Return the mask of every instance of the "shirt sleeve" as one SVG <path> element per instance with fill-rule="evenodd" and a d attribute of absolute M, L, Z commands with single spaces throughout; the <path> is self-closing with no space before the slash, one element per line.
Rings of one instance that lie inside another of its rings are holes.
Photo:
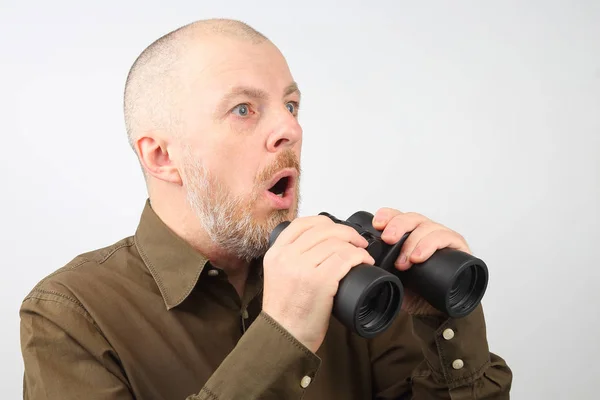
<path fill-rule="evenodd" d="M 259 399 L 301 399 L 310 383 L 316 376 L 321 363 L 321 359 L 298 341 L 277 322 L 263 311 L 251 325 L 233 350 L 229 354 L 206 383 L 199 395 L 192 399 L 197 400 Z M 231 385 L 231 379 L 234 375 L 236 385 Z"/>
<path fill-rule="evenodd" d="M 103 400 L 133 400 L 134 396 L 129 383 L 119 364 L 118 356 L 89 315 L 77 300 L 62 294 L 41 290 L 34 290 L 24 301 L 20 309 L 22 354 L 25 367 L 23 393 L 24 400 L 67 400 L 76 399 Z M 319 369 L 321 359 L 300 343 L 265 313 L 261 313 L 235 347 L 203 386 L 199 393 L 184 400 L 222 400 L 246 398 L 277 399 L 300 399 Z"/>
<path fill-rule="evenodd" d="M 24 364 L 23 400 L 87 399 L 94 400 L 134 400 L 125 377 L 117 363 L 116 354 L 85 311 L 76 300 L 61 294 L 36 289 L 23 302 L 20 312 L 21 347 Z"/>
<path fill-rule="evenodd" d="M 410 317 L 402 311 L 393 326 L 381 335 L 372 340 L 370 346 L 376 399 L 449 399 L 453 400 L 482 399 L 508 399 L 512 381 L 512 372 L 504 360 L 499 356 L 489 351 L 483 310 L 481 305 L 468 316 L 457 319 L 442 317 Z"/>

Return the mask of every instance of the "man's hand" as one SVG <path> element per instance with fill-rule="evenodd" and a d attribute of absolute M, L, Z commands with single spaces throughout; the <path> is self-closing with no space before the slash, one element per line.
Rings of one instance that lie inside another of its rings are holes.
<path fill-rule="evenodd" d="M 373 220 L 373 227 L 382 231 L 382 240 L 389 244 L 397 243 L 406 232 L 413 231 L 406 240 L 396 261 L 395 266 L 400 271 L 408 270 L 413 264 L 425 262 L 436 250 L 444 248 L 452 248 L 471 254 L 470 250 L 465 240 L 460 234 L 417 213 L 404 213 L 391 208 L 381 208 L 375 214 Z M 405 288 L 405 298 L 401 308 L 412 315 L 440 315 L 441 313 L 422 298 Z"/>
<path fill-rule="evenodd" d="M 279 323 L 310 350 L 316 352 L 323 342 L 332 312 L 333 300 L 338 290 L 339 282 L 351 268 L 363 263 L 373 265 L 375 261 L 365 249 L 369 243 L 352 228 L 335 222 L 325 216 L 312 216 L 295 219 L 280 235 L 263 259 L 264 273 L 263 311 Z"/>

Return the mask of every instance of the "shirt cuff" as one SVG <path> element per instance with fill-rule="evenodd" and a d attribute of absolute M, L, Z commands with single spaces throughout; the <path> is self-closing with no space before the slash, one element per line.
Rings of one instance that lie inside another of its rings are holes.
<path fill-rule="evenodd" d="M 490 363 L 490 356 L 486 333 L 486 327 L 482 307 L 480 304 L 472 313 L 467 316 L 455 319 L 445 317 L 413 316 L 413 330 L 420 342 L 426 361 L 436 380 L 443 382 L 451 389 L 461 386 L 470 384 L 481 376 Z"/>
<path fill-rule="evenodd" d="M 236 346 L 206 383 L 203 390 L 220 399 L 259 398 L 278 399 L 282 398 L 291 399 L 300 399 L 316 375 L 322 360 L 296 339 L 276 321 L 263 311 L 249 327 Z"/>

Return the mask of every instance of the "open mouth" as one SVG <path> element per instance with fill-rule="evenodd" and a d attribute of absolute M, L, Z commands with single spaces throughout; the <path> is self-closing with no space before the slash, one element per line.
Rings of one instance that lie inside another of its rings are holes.
<path fill-rule="evenodd" d="M 289 186 L 290 181 L 290 177 L 288 176 L 284 176 L 275 183 L 272 187 L 268 189 L 269 191 L 270 192 L 280 197 L 283 197 L 286 191 Z"/>

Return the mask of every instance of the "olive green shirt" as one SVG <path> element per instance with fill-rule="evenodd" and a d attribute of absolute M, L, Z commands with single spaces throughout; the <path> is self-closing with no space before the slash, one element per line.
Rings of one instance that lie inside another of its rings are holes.
<path fill-rule="evenodd" d="M 482 307 L 467 317 L 458 320 L 439 318 L 417 318 L 401 313 L 391 328 L 376 338 L 367 340 L 348 331 L 333 316 L 324 342 L 316 353 L 311 352 L 261 309 L 261 262 L 253 264 L 244 297 L 240 298 L 222 270 L 212 267 L 209 261 L 171 231 L 154 212 L 147 201 L 136 234 L 108 247 L 77 256 L 65 266 L 42 280 L 25 298 L 20 311 L 25 399 L 96 400 L 167 399 L 171 400 L 282 399 L 326 400 L 339 399 L 508 399 L 513 374 L 502 358 L 489 352 Z"/>

